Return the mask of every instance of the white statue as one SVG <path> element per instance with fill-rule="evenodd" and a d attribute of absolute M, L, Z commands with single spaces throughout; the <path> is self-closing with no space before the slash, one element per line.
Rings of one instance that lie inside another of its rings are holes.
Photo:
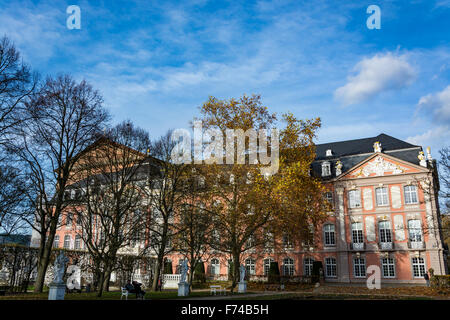
<path fill-rule="evenodd" d="M 342 168 L 343 166 L 340 160 L 339 159 L 336 163 L 335 170 L 336 168 L 336 176 L 339 176 L 342 172 Z"/>
<path fill-rule="evenodd" d="M 185 261 L 184 259 L 181 265 L 181 268 L 180 273 L 181 271 L 180 283 L 186 282 L 186 276 L 189 269 L 186 258 Z"/>
<path fill-rule="evenodd" d="M 376 153 L 381 152 L 381 143 L 378 141 L 377 141 L 373 144 L 374 152 Z"/>
<path fill-rule="evenodd" d="M 418 156 L 419 162 L 420 160 L 420 165 L 426 167 L 427 165 L 425 160 L 425 156 L 423 151 L 420 151 Z"/>
<path fill-rule="evenodd" d="M 64 256 L 63 252 L 61 252 L 57 257 L 55 260 L 54 265 L 54 282 L 57 283 L 62 283 L 64 274 L 65 266 L 69 259 L 68 258 Z"/>
<path fill-rule="evenodd" d="M 246 269 L 245 266 L 244 267 L 241 263 L 240 268 L 240 282 L 244 282 L 245 278 Z"/>

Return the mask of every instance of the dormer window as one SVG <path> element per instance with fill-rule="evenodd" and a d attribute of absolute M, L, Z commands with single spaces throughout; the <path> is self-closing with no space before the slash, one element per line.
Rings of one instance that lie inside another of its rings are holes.
<path fill-rule="evenodd" d="M 329 176 L 331 175 L 330 162 L 326 161 L 322 163 L 322 176 Z"/>
<path fill-rule="evenodd" d="M 327 157 L 331 157 L 332 155 L 332 150 L 331 149 L 327 149 L 326 151 L 326 155 Z"/>

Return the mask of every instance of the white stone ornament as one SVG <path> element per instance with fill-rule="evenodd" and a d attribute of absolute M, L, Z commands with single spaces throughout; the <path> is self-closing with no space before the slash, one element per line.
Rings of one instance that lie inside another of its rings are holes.
<path fill-rule="evenodd" d="M 399 174 L 405 172 L 406 168 L 404 168 L 400 166 L 384 160 L 382 156 L 377 156 L 374 160 L 368 163 L 361 171 L 362 175 L 366 177 L 370 176 L 370 174 L 375 173 L 376 176 L 384 176 L 385 172 L 391 172 L 394 174 Z"/>
<path fill-rule="evenodd" d="M 423 151 L 420 151 L 418 156 L 419 162 L 420 160 L 419 164 L 424 167 L 428 167 L 427 166 L 425 159 L 425 156 Z"/>
<path fill-rule="evenodd" d="M 343 166 L 340 160 L 339 159 L 336 163 L 335 170 L 336 168 L 336 176 L 338 176 L 342 174 L 342 168 Z"/>
<path fill-rule="evenodd" d="M 376 141 L 373 145 L 374 151 L 376 153 L 378 153 L 382 151 L 381 144 L 378 140 L 377 143 Z"/>

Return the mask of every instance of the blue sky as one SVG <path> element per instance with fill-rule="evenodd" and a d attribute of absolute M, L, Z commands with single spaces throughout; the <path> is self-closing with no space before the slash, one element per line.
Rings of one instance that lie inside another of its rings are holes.
<path fill-rule="evenodd" d="M 375 136 L 382 132 L 424 146 L 431 146 L 433 156 L 438 157 L 437 150 L 450 144 L 450 0 L 398 1 L 249 1 L 69 1 L 0 1 L 0 34 L 8 35 L 23 54 L 23 58 L 42 74 L 71 73 L 78 79 L 86 79 L 102 92 L 106 106 L 112 113 L 116 122 L 128 119 L 149 130 L 152 136 L 159 136 L 170 128 L 188 128 L 189 122 L 198 112 L 198 107 L 212 95 L 221 98 L 239 97 L 243 94 L 259 93 L 270 110 L 279 114 L 290 111 L 300 118 L 321 117 L 323 125 L 318 134 L 318 143 Z M 66 26 L 66 7 L 77 4 L 81 10 L 81 30 L 69 30 Z M 374 4 L 381 8 L 381 29 L 370 30 L 366 27 L 367 7 Z"/>

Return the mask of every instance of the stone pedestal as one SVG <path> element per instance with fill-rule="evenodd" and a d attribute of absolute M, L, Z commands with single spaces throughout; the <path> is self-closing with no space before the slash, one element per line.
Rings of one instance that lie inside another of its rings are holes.
<path fill-rule="evenodd" d="M 189 294 L 189 283 L 185 282 L 180 282 L 182 283 L 178 283 L 178 296 L 188 296 Z"/>
<path fill-rule="evenodd" d="M 64 300 L 64 297 L 66 288 L 66 284 L 64 283 L 53 283 L 53 282 L 49 284 L 49 291 L 48 300 Z"/>
<path fill-rule="evenodd" d="M 244 282 L 238 282 L 238 292 L 241 293 L 246 293 L 247 289 L 247 284 L 244 280 Z"/>

